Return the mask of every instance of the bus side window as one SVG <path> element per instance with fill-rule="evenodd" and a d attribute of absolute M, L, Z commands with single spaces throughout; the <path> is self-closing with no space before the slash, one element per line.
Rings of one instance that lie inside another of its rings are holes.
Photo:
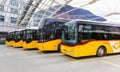
<path fill-rule="evenodd" d="M 50 33 L 49 39 L 52 40 L 55 38 L 54 34 L 52 33 Z"/>
<path fill-rule="evenodd" d="M 34 31 L 33 34 L 35 40 L 37 40 L 37 31 Z"/>
<path fill-rule="evenodd" d="M 91 39 L 92 31 L 92 26 L 90 25 L 83 25 L 83 36 L 84 34 L 83 39 L 87 40 L 85 39 Z"/>

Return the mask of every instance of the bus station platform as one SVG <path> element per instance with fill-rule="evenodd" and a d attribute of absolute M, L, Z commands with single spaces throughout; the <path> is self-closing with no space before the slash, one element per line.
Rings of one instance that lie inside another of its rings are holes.
<path fill-rule="evenodd" d="M 19 48 L 7 47 L 4 45 L 0 45 L 0 72 L 119 72 L 120 66 L 120 54 L 109 55 L 104 57 L 98 57 L 94 56 L 90 57 L 78 58 L 77 59 L 67 56 L 64 55 L 60 53 L 56 52 L 48 52 L 42 53 L 37 50 L 24 50 L 23 48 Z"/>

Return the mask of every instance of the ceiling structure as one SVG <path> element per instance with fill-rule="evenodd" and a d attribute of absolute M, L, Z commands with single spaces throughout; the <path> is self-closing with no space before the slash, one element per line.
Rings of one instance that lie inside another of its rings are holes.
<path fill-rule="evenodd" d="M 0 19 L 1 23 L 0 21 L 0 26 L 12 27 L 23 28 L 27 26 L 27 27 L 30 26 L 34 26 L 34 24 L 38 24 L 36 26 L 40 23 L 41 19 L 43 19 L 45 17 L 52 17 L 52 15 L 53 15 L 59 10 L 73 0 L 0 0 Z M 38 21 L 35 21 L 36 20 Z"/>
<path fill-rule="evenodd" d="M 120 0 L 108 0 L 110 1 L 106 0 L 0 0 L 0 27 L 7 27 L 20 28 L 24 28 L 33 26 L 37 26 L 39 25 L 41 20 L 45 17 L 53 17 L 54 14 L 66 5 L 70 5 L 74 7 L 77 7 L 75 8 L 67 11 L 58 15 L 55 16 L 57 16 L 68 13 L 69 12 L 73 11 L 79 8 L 82 8 L 90 11 L 96 15 L 100 16 L 106 19 L 108 20 L 106 21 L 113 22 L 119 22 L 120 24 L 120 19 L 119 21 L 120 15 L 120 4 L 119 6 Z"/>

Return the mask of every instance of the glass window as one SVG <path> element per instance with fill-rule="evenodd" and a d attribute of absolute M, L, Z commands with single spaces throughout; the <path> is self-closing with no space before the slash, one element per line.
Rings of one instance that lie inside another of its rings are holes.
<path fill-rule="evenodd" d="M 20 41 L 18 40 L 22 37 L 20 37 L 20 32 L 16 31 L 15 34 L 15 41 Z"/>
<path fill-rule="evenodd" d="M 3 11 L 4 11 L 4 6 L 1 6 L 0 4 L 0 10 Z"/>
<path fill-rule="evenodd" d="M 11 9 L 11 13 L 19 14 L 18 13 L 18 9 L 12 8 Z"/>
<path fill-rule="evenodd" d="M 54 27 L 56 23 L 57 22 L 53 19 L 46 19 L 44 27 L 49 28 Z"/>
<path fill-rule="evenodd" d="M 70 43 L 68 44 L 74 45 L 77 41 L 77 31 L 76 22 L 72 21 L 74 22 L 70 22 L 66 23 L 63 29 L 62 34 L 62 38 L 63 42 Z"/>
<path fill-rule="evenodd" d="M 93 27 L 93 31 L 96 32 L 100 32 L 100 33 L 105 31 L 105 27 L 107 26 L 99 25 L 94 25 Z"/>
<path fill-rule="evenodd" d="M 12 23 L 16 23 L 17 22 L 17 18 L 11 17 L 10 22 Z"/>
<path fill-rule="evenodd" d="M 56 20 L 56 27 L 62 27 L 64 23 L 65 24 L 67 21 L 58 20 L 57 22 Z"/>
<path fill-rule="evenodd" d="M 83 36 L 84 34 L 83 39 L 91 39 L 91 35 L 92 31 L 91 33 L 92 27 L 91 25 L 83 25 Z"/>
<path fill-rule="evenodd" d="M 0 22 L 4 22 L 4 16 L 2 15 L 0 15 Z"/>
<path fill-rule="evenodd" d="M 10 5 L 12 5 L 18 7 L 19 4 L 17 0 L 10 0 Z"/>
<path fill-rule="evenodd" d="M 55 38 L 61 38 L 62 31 L 61 27 L 62 29 L 63 24 L 64 24 L 68 21 L 62 20 L 58 20 L 56 21 L 55 32 Z"/>
<path fill-rule="evenodd" d="M 28 40 L 29 39 L 33 39 L 34 33 L 34 31 L 32 30 L 27 30 L 27 35 L 26 39 Z"/>

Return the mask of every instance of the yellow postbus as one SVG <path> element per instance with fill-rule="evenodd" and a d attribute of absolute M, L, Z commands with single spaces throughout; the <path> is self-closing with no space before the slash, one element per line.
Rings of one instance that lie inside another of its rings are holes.
<path fill-rule="evenodd" d="M 8 46 L 13 46 L 14 42 L 14 35 L 15 31 L 11 31 L 11 33 L 10 31 L 6 37 L 5 45 L 6 44 Z"/>
<path fill-rule="evenodd" d="M 36 49 L 37 47 L 37 45 L 36 45 L 38 41 L 37 38 L 37 33 L 38 29 L 35 27 L 30 28 L 25 30 L 25 37 L 24 35 L 25 39 L 24 37 L 23 48 L 26 49 Z"/>
<path fill-rule="evenodd" d="M 87 21 L 75 20 L 76 21 L 71 21 L 67 23 L 63 26 L 62 37 L 61 52 L 64 54 L 74 57 L 79 57 L 95 55 L 98 56 L 105 56 L 107 54 L 115 53 L 119 53 L 120 51 L 120 25 L 116 24 L 112 24 L 108 23 Z"/>
<path fill-rule="evenodd" d="M 5 44 L 8 46 L 10 46 L 10 41 L 11 41 L 10 37 L 10 33 L 9 32 L 6 36 Z"/>
<path fill-rule="evenodd" d="M 11 42 L 12 40 L 11 45 L 12 46 L 14 47 L 15 41 L 15 35 L 17 31 L 16 29 L 15 32 L 14 30 L 10 36 L 11 36 Z"/>
<path fill-rule="evenodd" d="M 23 38 L 25 33 L 25 29 L 19 29 L 19 30 L 15 32 L 14 41 L 16 42 L 12 45 L 15 47 L 23 47 L 23 40 L 24 42 Z"/>
<path fill-rule="evenodd" d="M 61 32 L 62 32 L 61 28 L 63 25 L 63 24 L 67 22 L 67 20 L 61 19 L 48 18 L 44 18 L 46 19 L 43 19 L 43 22 L 42 20 L 38 30 L 38 39 L 37 48 L 41 51 L 56 51 L 59 50 L 57 51 L 61 50 L 59 49 L 61 41 Z"/>

